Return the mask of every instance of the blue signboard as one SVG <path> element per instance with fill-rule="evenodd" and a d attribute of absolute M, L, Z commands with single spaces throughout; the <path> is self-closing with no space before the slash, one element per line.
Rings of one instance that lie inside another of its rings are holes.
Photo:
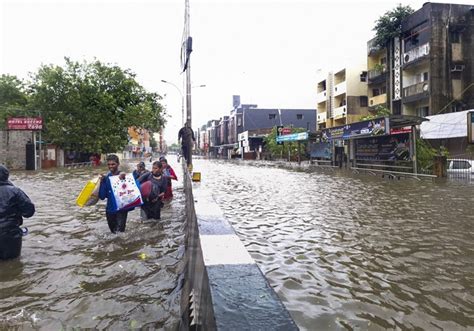
<path fill-rule="evenodd" d="M 277 136 L 276 139 L 277 142 L 282 142 L 289 141 L 287 142 L 296 141 L 300 141 L 307 140 L 308 138 L 308 132 L 300 132 L 302 133 L 297 133 L 285 135 Z"/>
<path fill-rule="evenodd" d="M 354 123 L 343 126 L 335 127 L 322 130 L 322 141 L 327 141 L 339 139 L 346 140 L 351 138 L 371 136 L 377 136 L 386 135 L 390 134 L 389 119 L 387 118 L 376 118 L 376 119 L 359 122 Z"/>
<path fill-rule="evenodd" d="M 331 153 L 332 149 L 330 142 L 318 142 L 314 143 L 311 143 L 309 147 L 310 152 L 310 156 L 313 158 L 330 159 L 331 159 L 332 151 Z"/>

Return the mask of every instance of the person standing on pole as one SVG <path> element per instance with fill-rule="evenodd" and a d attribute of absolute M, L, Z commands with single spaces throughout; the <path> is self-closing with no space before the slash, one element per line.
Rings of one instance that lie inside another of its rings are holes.
<path fill-rule="evenodd" d="M 178 137 L 178 143 L 181 139 L 182 156 L 183 155 L 186 160 L 188 167 L 190 163 L 192 148 L 195 141 L 195 138 L 194 133 L 188 122 L 186 122 L 185 126 L 179 130 Z"/>

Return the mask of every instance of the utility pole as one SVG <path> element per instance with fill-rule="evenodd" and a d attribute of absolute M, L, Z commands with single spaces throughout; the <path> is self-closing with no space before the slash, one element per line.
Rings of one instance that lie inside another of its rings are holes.
<path fill-rule="evenodd" d="M 192 39 L 190 35 L 190 11 L 189 0 L 185 0 L 185 25 L 183 38 L 182 53 L 182 60 L 184 60 L 183 66 L 183 70 L 186 71 L 186 116 L 185 125 L 192 131 L 192 118 L 191 95 L 191 78 L 190 61 L 190 57 L 192 50 Z M 188 144 L 188 155 L 184 155 L 187 161 L 188 169 L 192 172 L 192 151 L 193 143 L 191 135 L 186 135 L 188 140 L 189 141 L 184 142 Z"/>

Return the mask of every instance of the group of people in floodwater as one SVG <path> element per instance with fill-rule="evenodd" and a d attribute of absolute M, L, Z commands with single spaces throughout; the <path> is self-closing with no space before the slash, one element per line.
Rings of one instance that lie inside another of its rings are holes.
<path fill-rule="evenodd" d="M 27 195 L 19 188 L 13 185 L 9 180 L 9 170 L 4 166 L 0 164 L 0 260 L 16 258 L 21 255 L 22 239 L 27 230 L 20 227 L 23 223 L 23 218 L 33 216 L 35 212 L 35 206 Z M 145 218 L 159 220 L 161 216 L 161 210 L 166 200 L 170 200 L 173 196 L 172 187 L 172 180 L 177 180 L 176 174 L 167 161 L 165 157 L 160 157 L 159 161 L 153 162 L 151 171 L 147 170 L 144 162 L 139 162 L 133 175 L 138 185 L 149 185 L 149 194 L 143 197 L 144 203 L 141 207 Z M 119 159 L 116 155 L 108 155 L 106 160 L 109 173 L 100 176 L 99 198 L 102 200 L 107 199 L 106 208 L 106 218 L 111 233 L 124 232 L 128 214 L 133 208 L 118 211 L 109 178 L 114 175 L 124 179 L 126 174 L 119 169 L 120 164 Z"/>
<path fill-rule="evenodd" d="M 144 199 L 144 203 L 141 207 L 147 219 L 155 219 L 159 220 L 161 217 L 161 209 L 163 205 L 163 201 L 173 198 L 172 187 L 172 180 L 178 180 L 174 171 L 168 163 L 165 157 L 160 157 L 160 160 L 153 162 L 151 171 L 147 170 L 144 162 L 138 163 L 137 169 L 132 172 L 135 179 L 140 185 L 150 181 L 150 193 Z M 112 188 L 108 177 L 113 176 L 125 176 L 125 173 L 121 173 L 119 169 L 119 158 L 115 155 L 109 155 L 106 160 L 109 174 L 101 176 L 101 184 L 98 197 L 102 200 L 107 199 L 106 212 L 106 217 L 110 231 L 114 233 L 125 231 L 128 212 L 135 208 L 116 211 L 115 200 L 113 196 Z"/>

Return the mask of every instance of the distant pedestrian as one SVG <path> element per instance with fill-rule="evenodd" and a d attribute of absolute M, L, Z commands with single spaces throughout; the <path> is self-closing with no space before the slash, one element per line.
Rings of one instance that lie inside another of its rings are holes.
<path fill-rule="evenodd" d="M 35 207 L 27 195 L 19 188 L 13 185 L 9 180 L 9 170 L 4 166 L 0 164 L 0 260 L 3 260 L 15 258 L 21 255 L 22 241 L 23 232 L 20 227 L 23 223 L 23 217 L 27 218 L 33 216 L 35 212 Z"/>
<path fill-rule="evenodd" d="M 170 199 L 173 197 L 172 188 L 172 180 L 178 180 L 176 173 L 174 171 L 168 163 L 166 158 L 163 158 L 161 161 L 163 168 L 163 174 L 167 180 L 167 188 L 164 197 L 165 200 Z"/>
<path fill-rule="evenodd" d="M 186 161 L 188 166 L 190 163 L 192 148 L 195 141 L 194 131 L 193 131 L 188 122 L 186 122 L 185 126 L 179 130 L 178 135 L 178 143 L 181 139 L 181 142 L 182 154 Z"/>
<path fill-rule="evenodd" d="M 144 162 L 142 161 L 137 164 L 137 169 L 133 171 L 133 173 L 132 174 L 135 179 L 137 179 L 143 175 L 148 174 L 150 171 L 147 170 Z"/>
<path fill-rule="evenodd" d="M 110 182 L 110 177 L 115 176 L 121 176 L 121 180 L 125 178 L 125 173 L 121 173 L 119 169 L 119 165 L 120 163 L 118 157 L 115 155 L 109 155 L 106 159 L 109 172 L 105 175 L 101 175 L 101 185 L 99 191 L 99 197 L 102 201 L 107 198 L 106 211 L 106 216 L 109 228 L 112 233 L 123 232 L 125 231 L 128 212 L 135 208 L 131 208 L 126 210 L 121 210 L 117 211 L 117 206 Z"/>
<path fill-rule="evenodd" d="M 162 201 L 164 197 L 167 187 L 168 179 L 163 176 L 162 169 L 162 163 L 159 161 L 155 161 L 152 166 L 152 171 L 149 173 L 141 177 L 140 178 L 141 183 L 146 183 L 144 182 L 150 181 L 151 187 L 149 196 L 144 199 L 145 201 L 144 205 L 141 207 L 145 214 L 147 219 L 154 219 L 159 220 L 161 217 L 161 209 L 163 205 Z"/>

